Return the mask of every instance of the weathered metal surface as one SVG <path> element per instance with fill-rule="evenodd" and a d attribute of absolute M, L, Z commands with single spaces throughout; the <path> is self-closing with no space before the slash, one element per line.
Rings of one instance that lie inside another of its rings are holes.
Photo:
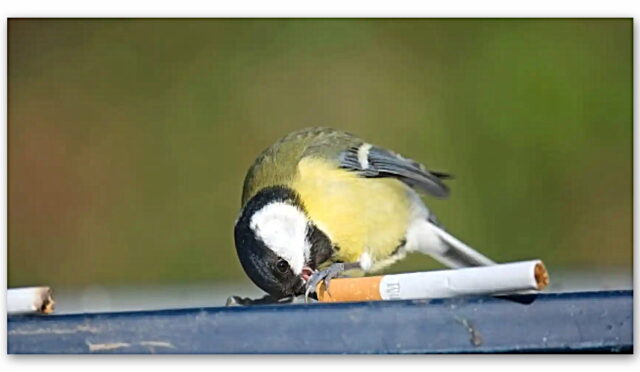
<path fill-rule="evenodd" d="M 208 308 L 134 312 L 8 317 L 8 353 L 477 353 L 500 352 L 633 352 L 633 291 L 606 291 L 550 294 L 541 294 L 530 305 L 488 297 L 458 298 L 442 300 L 295 305 L 275 305 L 248 307 Z"/>

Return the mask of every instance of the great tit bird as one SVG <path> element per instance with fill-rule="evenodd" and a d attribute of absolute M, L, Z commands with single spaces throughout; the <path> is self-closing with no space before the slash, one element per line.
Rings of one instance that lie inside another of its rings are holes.
<path fill-rule="evenodd" d="M 443 199 L 450 193 L 443 180 L 450 178 L 447 174 L 428 170 L 417 162 L 363 140 L 351 134 L 329 128 L 308 128 L 288 134 L 263 152 L 249 169 L 244 182 L 241 212 L 235 224 L 235 243 L 240 263 L 250 279 L 273 298 L 278 299 L 312 293 L 321 280 L 327 281 L 346 270 L 357 270 L 365 274 L 380 270 L 414 252 L 425 253 L 452 268 L 495 264 L 491 260 L 446 232 L 420 198 L 418 191 Z"/>

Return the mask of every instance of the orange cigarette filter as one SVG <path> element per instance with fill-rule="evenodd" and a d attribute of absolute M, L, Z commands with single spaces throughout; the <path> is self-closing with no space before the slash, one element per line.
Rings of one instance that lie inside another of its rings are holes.
<path fill-rule="evenodd" d="M 316 291 L 319 301 L 324 302 L 345 302 L 357 300 L 360 301 L 369 301 L 382 300 L 380 292 L 380 282 L 384 276 L 371 276 L 373 277 L 350 278 L 340 278 L 332 279 L 330 283 L 329 291 L 327 291 L 323 280 L 318 284 Z"/>

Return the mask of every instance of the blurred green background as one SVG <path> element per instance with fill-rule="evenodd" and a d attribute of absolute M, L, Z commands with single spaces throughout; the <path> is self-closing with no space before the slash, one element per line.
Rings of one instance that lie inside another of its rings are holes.
<path fill-rule="evenodd" d="M 541 257 L 550 269 L 616 270 L 632 272 L 632 19 L 564 20 L 509 19 L 259 20 L 238 19 L 160 20 L 48 20 L 10 19 L 8 31 L 8 187 L 8 286 L 43 284 L 64 287 L 212 282 L 249 283 L 237 260 L 232 236 L 244 175 L 254 158 L 265 148 L 289 131 L 310 126 L 330 126 L 348 131 L 456 176 L 450 183 L 453 195 L 445 201 L 424 198 L 450 232 L 500 262 Z M 427 257 L 413 256 L 388 271 L 424 270 L 441 267 Z"/>

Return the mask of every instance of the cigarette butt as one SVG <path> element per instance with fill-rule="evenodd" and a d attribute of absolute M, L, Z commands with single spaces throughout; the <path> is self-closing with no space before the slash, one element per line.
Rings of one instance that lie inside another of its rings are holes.
<path fill-rule="evenodd" d="M 7 289 L 7 311 L 9 315 L 34 313 L 49 314 L 53 312 L 55 303 L 50 287 L 28 287 L 24 288 Z"/>
<path fill-rule="evenodd" d="M 503 295 L 542 290 L 549 284 L 549 275 L 542 261 L 538 260 L 527 261 L 461 269 L 411 273 L 357 278 L 345 278 L 333 279 L 330 284 L 329 292 L 322 281 L 316 290 L 320 302 L 337 302 L 444 298 L 465 295 L 484 295 L 499 294 Z"/>

